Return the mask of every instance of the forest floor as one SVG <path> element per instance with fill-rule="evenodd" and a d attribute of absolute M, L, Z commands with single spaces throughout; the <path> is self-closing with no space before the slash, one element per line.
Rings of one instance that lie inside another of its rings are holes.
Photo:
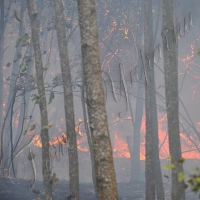
<path fill-rule="evenodd" d="M 0 182 L 0 200 L 45 200 L 44 196 L 43 185 L 41 181 L 37 181 L 33 189 L 29 191 L 28 187 L 30 186 L 30 182 L 26 180 L 20 179 L 13 179 L 14 184 L 8 179 L 2 179 L 1 177 Z M 145 183 L 143 182 L 139 182 L 134 184 L 126 183 L 119 183 L 118 186 L 119 200 L 144 200 L 145 198 Z M 54 200 L 66 200 L 71 198 L 67 198 L 68 184 L 68 183 L 69 182 L 61 180 L 56 187 L 53 187 L 53 190 Z M 80 186 L 80 200 L 94 200 L 96 199 L 93 185 L 89 183 L 81 183 Z M 166 200 L 170 199 L 169 185 L 165 183 L 165 194 Z M 188 194 L 187 192 L 187 199 L 190 200 L 197 200 L 198 198 L 194 194 L 189 192 Z"/>
<path fill-rule="evenodd" d="M 33 176 L 29 176 L 31 173 L 30 168 L 27 166 L 25 169 L 29 172 L 27 176 L 22 176 L 22 179 L 18 179 L 0 178 L 0 200 L 45 200 L 42 179 L 42 172 L 37 171 L 37 180 L 32 190 L 28 190 L 31 186 L 32 182 L 27 180 L 33 179 Z M 119 200 L 144 200 L 145 198 L 144 165 L 144 161 L 141 161 L 141 181 L 136 183 L 129 183 L 130 178 L 131 168 L 130 159 L 119 158 L 115 159 L 115 164 L 116 176 L 118 184 L 118 188 Z M 92 182 L 91 170 L 91 165 L 89 162 L 89 156 L 87 157 L 82 155 L 80 161 L 80 171 L 83 173 L 80 173 L 80 200 L 96 200 L 95 191 Z M 66 175 L 68 175 L 68 169 L 66 164 L 59 162 L 59 166 L 55 165 L 54 166 L 56 174 L 58 174 L 59 181 L 57 186 L 53 187 L 53 192 L 54 200 L 67 200 L 68 194 L 68 176 L 66 179 Z M 163 169 L 163 177 L 165 193 L 165 200 L 170 200 L 170 182 L 169 178 L 170 177 L 166 178 L 169 172 Z M 200 166 L 200 162 L 197 160 L 189 160 L 184 163 L 185 167 L 186 173 L 192 172 L 193 167 Z M 198 196 L 188 190 L 186 192 L 186 200 L 199 200 Z M 162 168 L 169 162 L 162 160 L 161 162 Z M 41 169 L 41 166 L 37 165 L 39 163 L 41 163 L 40 159 L 36 164 L 37 169 Z M 63 174 L 65 174 L 66 181 L 63 178 Z M 23 173 L 26 174 L 26 172 Z"/>

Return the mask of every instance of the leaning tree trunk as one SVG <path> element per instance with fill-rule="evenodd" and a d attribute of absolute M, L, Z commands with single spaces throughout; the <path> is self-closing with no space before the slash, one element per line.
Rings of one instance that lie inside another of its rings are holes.
<path fill-rule="evenodd" d="M 145 63 L 146 80 L 145 89 L 145 100 L 146 122 L 146 172 L 145 170 L 146 176 L 146 200 L 152 200 L 156 199 L 155 194 L 156 190 L 157 199 L 164 200 L 164 191 L 162 179 L 162 175 L 160 165 L 159 155 L 159 151 L 158 144 L 159 146 L 158 135 L 158 121 L 157 117 L 156 94 L 155 89 L 154 66 L 153 42 L 153 27 L 152 4 L 152 0 L 145 0 L 144 3 L 144 41 L 145 51 L 144 49 Z"/>
<path fill-rule="evenodd" d="M 172 174 L 171 197 L 172 200 L 185 200 L 185 192 L 183 187 L 183 183 L 178 181 L 178 173 L 183 172 L 183 167 L 181 162 L 178 161 L 181 159 L 181 145 L 180 141 L 179 120 L 179 112 L 178 89 L 178 49 L 177 51 L 178 45 L 178 41 L 176 29 L 174 24 L 173 13 L 173 0 L 163 0 L 162 9 L 163 9 L 162 16 L 163 25 L 162 29 L 163 45 L 164 65 L 165 83 L 165 91 L 166 101 L 167 113 L 168 125 L 169 147 L 171 159 L 171 163 L 175 165 L 175 168 L 172 169 Z"/>
<path fill-rule="evenodd" d="M 105 103 L 100 64 L 98 44 L 98 37 L 97 24 L 95 4 L 95 0 L 78 0 L 78 7 L 81 38 L 82 58 L 84 74 L 84 83 L 86 90 L 88 114 L 89 120 L 89 124 L 91 131 L 92 146 L 94 155 L 95 173 L 96 177 L 97 195 L 98 199 L 102 200 L 109 199 L 118 199 L 116 181 L 113 161 L 113 157 L 111 144 L 109 135 Z"/>
<path fill-rule="evenodd" d="M 77 145 L 76 140 L 74 112 L 73 99 L 73 94 L 72 87 L 70 70 L 69 63 L 67 45 L 67 40 L 66 36 L 65 25 L 62 0 L 54 0 L 54 6 L 55 10 L 56 22 L 57 35 L 59 51 L 61 68 L 63 84 L 64 96 L 64 103 L 65 115 L 66 127 L 68 139 L 69 146 L 68 150 L 69 160 L 69 196 L 71 196 L 71 199 L 78 200 L 79 198 L 79 173 L 78 160 Z"/>
<path fill-rule="evenodd" d="M 49 145 L 49 138 L 48 131 L 49 127 L 48 122 L 48 117 L 46 101 L 44 84 L 43 71 L 42 57 L 40 48 L 39 37 L 39 31 L 36 20 L 37 14 L 34 7 L 34 0 L 27 0 L 28 11 L 30 20 L 32 39 L 33 46 L 34 50 L 35 62 L 36 71 L 36 75 L 38 90 L 39 103 L 41 122 L 41 130 L 42 150 L 42 165 L 43 179 L 45 192 L 46 200 L 51 200 L 53 199 L 52 194 L 52 186 L 50 182 L 51 176 L 50 164 Z"/>

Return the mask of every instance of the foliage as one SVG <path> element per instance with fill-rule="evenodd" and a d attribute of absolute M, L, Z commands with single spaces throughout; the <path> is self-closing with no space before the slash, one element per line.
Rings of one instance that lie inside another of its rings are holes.
<path fill-rule="evenodd" d="M 197 51 L 197 55 L 200 56 L 200 48 L 198 48 Z"/>
<path fill-rule="evenodd" d="M 33 123 L 30 127 L 29 131 L 31 131 L 35 130 L 36 125 L 34 124 Z"/>
<path fill-rule="evenodd" d="M 16 10 L 14 10 L 14 15 L 16 19 L 16 20 L 20 22 L 21 20 Z"/>
<path fill-rule="evenodd" d="M 32 152 L 30 152 L 27 157 L 28 160 L 30 161 L 35 158 L 36 155 Z"/>
<path fill-rule="evenodd" d="M 58 182 L 59 184 L 59 179 L 57 177 L 55 173 L 53 173 L 53 175 L 51 177 L 51 183 L 53 186 L 57 186 Z"/>
<path fill-rule="evenodd" d="M 53 91 L 50 93 L 49 100 L 48 104 L 50 104 L 54 98 L 54 92 Z"/>
<path fill-rule="evenodd" d="M 62 75 L 63 74 L 59 73 L 58 74 L 57 73 L 53 79 L 52 86 L 54 87 L 60 85 L 62 85 Z"/>
<path fill-rule="evenodd" d="M 29 125 L 25 125 L 24 128 L 24 136 L 26 134 L 29 129 Z"/>
<path fill-rule="evenodd" d="M 171 164 L 166 165 L 164 168 L 166 170 L 170 170 L 175 168 L 175 165 L 171 163 Z"/>
<path fill-rule="evenodd" d="M 47 70 L 50 66 L 50 62 L 46 62 L 48 63 L 43 67 L 43 70 Z"/>
<path fill-rule="evenodd" d="M 32 100 L 33 102 L 35 100 L 36 105 L 37 104 L 41 103 L 39 102 L 45 97 L 43 95 L 39 95 L 34 94 L 30 95 L 33 97 Z"/>
<path fill-rule="evenodd" d="M 38 13 L 39 12 L 35 12 L 31 14 L 32 16 L 32 17 L 36 18 Z"/>
<path fill-rule="evenodd" d="M 190 190 L 198 194 L 200 199 L 200 168 L 196 167 L 198 168 L 194 168 L 194 169 L 193 173 L 192 173 L 188 175 L 184 174 L 184 178 L 183 179 L 185 183 L 184 184 L 185 189 L 190 188 Z M 179 173 L 178 176 L 181 176 Z"/>
<path fill-rule="evenodd" d="M 189 174 L 187 174 L 183 172 L 178 173 L 177 177 L 179 182 L 183 182 L 184 186 L 185 189 L 189 188 L 192 191 L 196 193 L 198 193 L 199 197 L 200 200 L 200 169 L 199 167 L 195 167 L 197 168 L 194 168 L 193 173 Z M 175 165 L 171 163 L 167 165 L 163 168 L 166 170 L 170 170 L 175 168 Z M 186 161 L 182 158 L 178 160 L 179 163 L 183 163 Z"/>
<path fill-rule="evenodd" d="M 21 72 L 25 72 L 27 68 L 26 64 L 24 64 L 21 68 Z"/>
<path fill-rule="evenodd" d="M 42 130 L 48 129 L 47 130 L 52 127 L 52 124 L 48 124 L 48 125 L 42 127 Z"/>
<path fill-rule="evenodd" d="M 17 39 L 15 47 L 17 47 L 20 43 L 21 41 L 23 44 L 23 45 L 28 42 L 29 38 L 30 40 L 28 33 L 26 33 L 21 37 L 20 37 Z"/>
<path fill-rule="evenodd" d="M 28 131 L 32 131 L 35 130 L 36 126 L 35 124 L 30 124 L 32 125 L 25 125 L 24 128 L 24 136 Z"/>

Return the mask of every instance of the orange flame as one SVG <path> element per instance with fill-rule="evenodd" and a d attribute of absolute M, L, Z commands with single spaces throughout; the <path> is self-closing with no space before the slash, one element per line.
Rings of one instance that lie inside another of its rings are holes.
<path fill-rule="evenodd" d="M 114 144 L 113 153 L 114 157 L 123 158 L 130 158 L 130 154 L 128 148 L 128 146 L 125 140 L 122 139 L 116 131 L 114 134 Z"/>
<path fill-rule="evenodd" d="M 158 128 L 159 144 L 160 155 L 160 159 L 165 159 L 169 158 L 170 153 L 169 152 L 168 139 L 166 123 L 167 118 L 166 114 L 162 116 L 163 115 L 159 114 Z M 180 133 L 182 148 L 182 155 L 184 158 L 191 159 L 200 159 L 200 153 L 198 152 L 198 148 L 200 148 L 199 144 L 197 145 L 193 143 L 196 141 L 194 137 L 190 135 L 189 137 L 182 133 Z M 114 157 L 123 158 L 130 158 L 130 154 L 126 140 L 122 138 L 117 130 L 114 130 L 113 151 L 113 153 Z M 79 135 L 78 139 L 77 140 L 77 149 L 83 152 L 89 152 L 89 150 L 87 144 L 87 135 L 82 133 L 81 130 L 81 124 L 82 120 L 80 118 L 79 120 L 79 124 L 75 127 L 76 131 Z M 141 130 L 140 155 L 140 160 L 145 160 L 145 136 L 146 122 L 145 117 L 144 115 L 142 119 Z M 67 144 L 67 136 L 64 132 L 59 136 L 53 136 L 49 143 L 51 146 L 55 146 L 58 144 L 63 144 L 63 145 Z M 33 139 L 34 141 L 33 143 L 35 146 L 42 147 L 41 139 L 39 134 L 35 135 Z M 197 128 L 199 131 L 200 127 L 200 122 L 198 122 L 197 124 Z M 57 128 L 60 130 L 59 126 Z M 130 117 L 126 118 L 129 119 Z"/>

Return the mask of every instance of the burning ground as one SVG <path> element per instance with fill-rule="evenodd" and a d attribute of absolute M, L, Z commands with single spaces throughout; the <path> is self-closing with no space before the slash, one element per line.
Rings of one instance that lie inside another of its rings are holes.
<path fill-rule="evenodd" d="M 18 163 L 17 173 L 18 171 L 18 179 L 13 178 L 12 168 L 4 171 L 5 177 L 1 182 L 0 199 L 8 199 L 12 200 L 16 199 L 44 199 L 42 181 L 42 167 L 41 165 L 42 161 L 40 156 L 41 154 L 41 146 L 42 146 L 39 134 L 37 134 L 37 127 L 33 130 L 33 125 L 32 123 L 26 133 L 27 140 L 30 145 L 23 149 L 19 155 L 17 155 L 13 163 Z M 123 118 L 113 117 L 110 123 L 110 129 L 113 148 L 113 152 L 116 175 L 118 186 L 119 195 L 121 199 L 144 199 L 145 183 L 144 173 L 145 151 L 144 145 L 145 129 L 145 118 L 142 119 L 140 152 L 141 182 L 134 183 L 130 183 L 131 165 L 130 153 L 126 137 L 130 132 L 126 133 L 125 131 L 130 125 L 131 116 L 128 116 Z M 55 173 L 59 180 L 57 185 L 53 187 L 55 199 L 63 199 L 67 196 L 69 175 L 67 149 L 68 149 L 66 136 L 63 131 L 62 126 L 58 123 L 50 128 L 57 132 L 57 136 L 51 136 L 49 144 L 50 144 L 51 160 L 52 158 L 51 166 L 52 173 Z M 79 156 L 80 180 L 80 193 L 81 199 L 89 200 L 92 199 L 96 199 L 94 188 L 92 184 L 91 164 L 89 150 L 87 143 L 87 138 L 82 121 L 82 119 L 78 119 L 76 124 L 77 140 Z M 160 154 L 163 177 L 165 187 L 166 197 L 169 197 L 170 193 L 170 188 L 169 184 L 171 179 L 169 171 L 164 170 L 164 168 L 169 162 L 168 142 L 166 130 L 166 116 L 163 114 L 159 114 L 159 126 Z M 198 143 L 195 144 L 194 136 L 187 137 L 183 134 L 181 134 L 182 146 L 183 154 L 186 160 L 185 165 L 186 173 L 190 173 L 192 169 L 200 164 L 199 160 Z M 188 200 L 193 199 L 197 199 L 188 191 Z M 34 154 L 34 159 L 30 159 L 30 149 L 31 147 L 32 157 Z M 64 121 L 61 117 L 60 122 Z"/>

